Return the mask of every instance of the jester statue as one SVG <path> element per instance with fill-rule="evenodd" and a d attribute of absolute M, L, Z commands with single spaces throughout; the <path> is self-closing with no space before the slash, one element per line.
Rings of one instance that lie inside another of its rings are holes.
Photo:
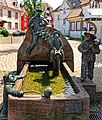
<path fill-rule="evenodd" d="M 84 82 L 87 77 L 91 80 L 93 79 L 93 75 L 94 65 L 96 57 L 97 56 L 95 55 L 100 53 L 99 45 L 101 44 L 97 41 L 94 40 L 98 37 L 95 36 L 95 34 L 93 34 L 90 32 L 86 32 L 84 34 L 85 36 L 85 40 L 78 46 L 78 50 L 82 53 L 82 57 L 81 70 L 81 82 Z"/>

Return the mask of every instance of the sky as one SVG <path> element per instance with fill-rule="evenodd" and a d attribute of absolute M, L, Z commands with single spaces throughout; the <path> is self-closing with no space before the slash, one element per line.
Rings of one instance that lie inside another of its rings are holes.
<path fill-rule="evenodd" d="M 50 5 L 52 7 L 54 8 L 52 9 L 58 8 L 56 7 L 60 6 L 63 1 L 64 0 L 42 0 L 43 3 L 44 1 Z M 19 2 L 24 0 L 18 0 Z"/>
<path fill-rule="evenodd" d="M 63 1 L 64 0 L 42 0 L 44 3 L 44 1 L 48 3 L 52 8 L 53 6 L 53 9 L 58 8 L 56 7 L 60 6 Z"/>

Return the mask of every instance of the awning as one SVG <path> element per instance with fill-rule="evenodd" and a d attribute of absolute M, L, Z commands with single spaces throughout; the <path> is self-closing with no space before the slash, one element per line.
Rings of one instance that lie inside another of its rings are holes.
<path fill-rule="evenodd" d="M 68 19 L 78 17 L 83 17 L 84 16 L 82 12 L 78 12 L 80 13 L 73 13 L 68 15 L 66 19 Z"/>

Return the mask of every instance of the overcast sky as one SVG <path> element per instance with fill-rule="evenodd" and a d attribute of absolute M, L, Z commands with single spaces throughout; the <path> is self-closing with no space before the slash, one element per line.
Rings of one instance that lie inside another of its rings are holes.
<path fill-rule="evenodd" d="M 61 5 L 61 2 L 62 4 L 63 0 L 42 0 L 44 3 L 44 1 L 48 3 L 50 4 L 48 5 L 52 5 L 50 6 L 54 8 L 54 9 Z"/>
<path fill-rule="evenodd" d="M 56 7 L 60 6 L 63 1 L 64 0 L 42 0 L 44 3 L 44 1 L 48 3 L 50 5 L 52 5 L 50 6 L 54 8 L 52 9 L 58 8 Z M 22 0 L 17 0 L 20 1 L 24 1 Z"/>

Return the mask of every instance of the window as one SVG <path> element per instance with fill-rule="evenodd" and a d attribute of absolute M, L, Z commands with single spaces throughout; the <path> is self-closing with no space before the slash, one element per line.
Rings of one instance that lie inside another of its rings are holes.
<path fill-rule="evenodd" d="M 66 12 L 65 8 L 63 11 L 63 14 L 67 13 Z"/>
<path fill-rule="evenodd" d="M 18 14 L 19 13 L 15 12 L 15 19 L 18 19 Z"/>
<path fill-rule="evenodd" d="M 15 2 L 13 2 L 14 7 L 15 6 Z"/>
<path fill-rule="evenodd" d="M 17 6 L 17 2 L 13 2 L 13 4 L 16 8 Z"/>
<path fill-rule="evenodd" d="M 90 3 L 90 8 L 100 8 L 100 2 L 99 2 L 94 1 Z"/>
<path fill-rule="evenodd" d="M 11 29 L 11 22 L 8 22 L 8 29 Z"/>
<path fill-rule="evenodd" d="M 84 32 L 86 30 L 83 28 L 88 28 L 88 26 L 87 21 L 83 21 L 82 25 L 83 23 L 83 27 L 82 28 Z"/>
<path fill-rule="evenodd" d="M 64 18 L 63 20 L 63 24 L 65 25 L 66 24 L 66 20 Z"/>
<path fill-rule="evenodd" d="M 26 21 L 26 15 L 24 15 L 24 21 Z"/>
<path fill-rule="evenodd" d="M 27 26 L 26 22 L 24 22 L 24 26 Z"/>
<path fill-rule="evenodd" d="M 71 27 L 71 31 L 74 31 L 75 29 L 75 22 L 71 22 L 71 26 L 69 27 Z"/>
<path fill-rule="evenodd" d="M 17 31 L 18 27 L 18 23 L 15 23 L 15 28 Z"/>
<path fill-rule="evenodd" d="M 57 18 L 57 20 L 60 20 L 60 15 L 58 15 Z"/>
<path fill-rule="evenodd" d="M 78 21 L 76 23 L 76 30 L 79 31 L 81 30 L 81 23 L 82 22 Z"/>
<path fill-rule="evenodd" d="M 0 9 L 0 14 L 1 18 L 3 15 L 3 11 L 4 10 Z"/>
<path fill-rule="evenodd" d="M 11 11 L 8 11 L 8 18 L 11 18 Z"/>
<path fill-rule="evenodd" d="M 102 21 L 102 18 L 91 18 L 91 21 Z"/>

